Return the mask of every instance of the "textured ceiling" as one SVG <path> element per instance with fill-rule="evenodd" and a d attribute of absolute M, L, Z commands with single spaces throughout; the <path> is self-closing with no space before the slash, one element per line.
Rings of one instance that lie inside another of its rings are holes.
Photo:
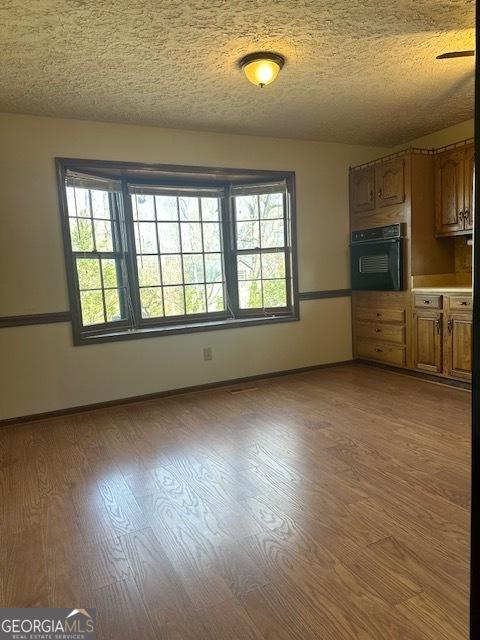
<path fill-rule="evenodd" d="M 2 0 L 0 7 L 0 111 L 144 124 L 181 128 L 384 145 L 395 145 L 472 117 L 474 59 L 436 61 L 434 56 L 447 50 L 473 48 L 474 0 L 279 0 L 41 0 Z M 262 90 L 249 84 L 235 64 L 242 55 L 260 49 L 274 50 L 286 56 L 287 63 L 276 82 Z"/>

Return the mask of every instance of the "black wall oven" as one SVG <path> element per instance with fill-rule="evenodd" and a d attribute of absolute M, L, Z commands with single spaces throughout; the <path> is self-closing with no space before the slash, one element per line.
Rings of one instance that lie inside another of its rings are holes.
<path fill-rule="evenodd" d="M 403 248 L 402 227 L 401 223 L 387 226 L 357 231 L 352 231 L 350 248 L 351 262 L 351 286 L 352 290 L 398 291 L 403 289 Z"/>

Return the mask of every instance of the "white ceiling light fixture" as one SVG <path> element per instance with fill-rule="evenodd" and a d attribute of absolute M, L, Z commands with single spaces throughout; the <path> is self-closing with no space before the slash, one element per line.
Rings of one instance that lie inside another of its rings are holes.
<path fill-rule="evenodd" d="M 254 52 L 243 57 L 239 62 L 239 66 L 244 72 L 248 80 L 253 84 L 262 88 L 275 80 L 285 63 L 285 58 L 277 53 L 268 52 Z"/>

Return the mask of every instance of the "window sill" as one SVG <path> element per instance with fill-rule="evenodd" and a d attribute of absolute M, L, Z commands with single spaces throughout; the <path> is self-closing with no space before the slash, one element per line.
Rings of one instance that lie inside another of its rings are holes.
<path fill-rule="evenodd" d="M 299 321 L 299 314 L 294 312 L 286 315 L 245 318 L 225 319 L 188 324 L 145 328 L 133 330 L 124 330 L 112 333 L 99 334 L 90 336 L 75 336 L 74 341 L 74 345 L 79 346 L 108 342 L 122 341 L 181 334 L 201 332 L 244 327 L 255 326 L 260 326 L 272 324 Z"/>

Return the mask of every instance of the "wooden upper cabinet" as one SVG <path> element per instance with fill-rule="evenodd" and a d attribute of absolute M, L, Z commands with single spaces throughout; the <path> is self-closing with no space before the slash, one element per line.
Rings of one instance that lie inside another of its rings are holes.
<path fill-rule="evenodd" d="M 378 164 L 375 167 L 376 201 L 376 208 L 386 207 L 395 204 L 400 204 L 404 202 L 405 198 L 405 159 L 401 157 L 385 161 Z"/>
<path fill-rule="evenodd" d="M 375 205 L 375 172 L 373 166 L 367 166 L 359 169 L 355 169 L 350 172 L 350 206 L 352 214 L 374 211 Z"/>
<path fill-rule="evenodd" d="M 465 147 L 464 154 L 464 183 L 465 187 L 464 192 L 464 212 L 463 217 L 465 230 L 473 230 L 473 215 L 474 199 L 473 195 L 474 185 L 474 144 Z"/>
<path fill-rule="evenodd" d="M 450 313 L 448 316 L 446 329 L 445 368 L 445 374 L 451 377 L 471 380 L 472 364 L 472 318 L 471 314 L 455 314 Z"/>
<path fill-rule="evenodd" d="M 435 200 L 436 222 L 436 234 L 441 235 L 457 234 L 472 228 L 472 212 L 473 172 L 473 146 L 457 148 L 440 153 L 435 157 Z"/>
<path fill-rule="evenodd" d="M 419 310 L 414 315 L 414 358 L 415 368 L 421 371 L 433 373 L 441 373 L 443 368 L 442 355 L 442 312 L 423 312 Z"/>

